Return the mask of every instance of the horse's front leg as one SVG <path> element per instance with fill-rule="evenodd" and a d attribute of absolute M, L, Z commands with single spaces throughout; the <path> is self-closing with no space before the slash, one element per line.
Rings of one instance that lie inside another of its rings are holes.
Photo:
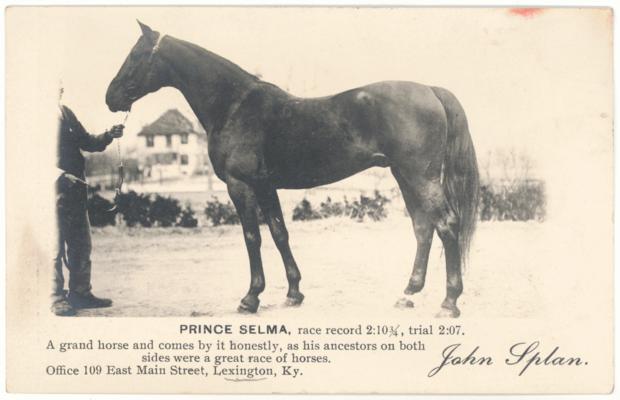
<path fill-rule="evenodd" d="M 248 293 L 242 300 L 238 308 L 239 312 L 245 312 L 256 313 L 260 302 L 258 297 L 263 291 L 265 287 L 265 281 L 260 251 L 261 241 L 260 232 L 257 217 L 257 206 L 256 195 L 253 189 L 249 185 L 232 177 L 227 180 L 227 186 L 229 194 L 234 204 L 240 219 L 243 228 L 244 238 L 249 257 L 251 277 L 250 286 Z"/>
<path fill-rule="evenodd" d="M 289 236 L 285 224 L 278 196 L 276 190 L 270 188 L 268 189 L 257 189 L 257 195 L 258 201 L 275 243 L 282 258 L 284 264 L 289 287 L 288 290 L 286 304 L 290 306 L 296 306 L 302 303 L 304 296 L 299 290 L 299 282 L 301 279 L 301 275 L 289 245 Z"/>

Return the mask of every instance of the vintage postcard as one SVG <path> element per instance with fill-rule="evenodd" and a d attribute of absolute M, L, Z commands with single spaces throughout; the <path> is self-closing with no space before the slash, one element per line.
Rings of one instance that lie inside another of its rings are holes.
<path fill-rule="evenodd" d="M 97 7 L 10 7 L 6 8 L 7 391 L 22 393 L 442 393 L 610 393 L 614 388 L 613 297 L 613 140 L 612 9 L 605 8 Z"/>

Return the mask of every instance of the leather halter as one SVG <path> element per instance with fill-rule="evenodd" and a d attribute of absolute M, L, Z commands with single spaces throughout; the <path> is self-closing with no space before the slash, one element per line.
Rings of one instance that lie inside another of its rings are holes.
<path fill-rule="evenodd" d="M 154 56 L 159 50 L 160 44 L 162 40 L 165 35 L 164 35 L 160 33 L 159 32 L 157 40 L 153 47 L 149 58 L 149 62 L 151 61 Z"/>

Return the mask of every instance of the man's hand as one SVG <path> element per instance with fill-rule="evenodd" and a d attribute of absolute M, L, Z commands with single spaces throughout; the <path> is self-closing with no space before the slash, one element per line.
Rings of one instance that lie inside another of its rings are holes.
<path fill-rule="evenodd" d="M 66 180 L 68 188 L 69 187 L 73 187 L 77 184 L 85 184 L 85 182 L 81 179 L 74 175 L 67 173 L 65 173 L 61 176 Z"/>
<path fill-rule="evenodd" d="M 109 135 L 113 138 L 119 138 L 123 136 L 124 125 L 120 124 L 116 125 L 114 125 L 108 132 Z"/>

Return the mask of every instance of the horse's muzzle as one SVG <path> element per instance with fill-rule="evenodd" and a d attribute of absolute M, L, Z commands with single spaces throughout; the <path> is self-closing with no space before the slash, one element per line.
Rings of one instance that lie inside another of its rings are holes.
<path fill-rule="evenodd" d="M 130 111 L 132 103 L 129 98 L 122 93 L 122 90 L 118 90 L 113 82 L 109 87 L 106 94 L 106 103 L 111 112 L 116 112 L 121 111 L 126 112 Z"/>

